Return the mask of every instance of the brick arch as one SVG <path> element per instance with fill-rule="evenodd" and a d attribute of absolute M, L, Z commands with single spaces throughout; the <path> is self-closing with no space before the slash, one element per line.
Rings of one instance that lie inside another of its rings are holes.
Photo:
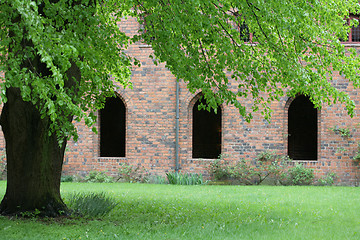
<path fill-rule="evenodd" d="M 189 103 L 187 108 L 189 113 L 189 116 L 193 114 L 190 114 L 190 112 L 192 112 L 193 107 L 198 100 L 203 96 L 203 92 L 202 94 L 201 90 L 199 90 L 194 94 L 190 94 L 187 96 L 185 101 Z M 223 104 L 222 104 L 218 106 L 221 110 L 223 113 L 224 108 Z"/>
<path fill-rule="evenodd" d="M 125 92 L 126 91 L 117 90 L 119 91 L 115 91 L 115 95 L 122 100 L 124 104 L 126 109 L 128 109 L 128 105 L 131 101 L 131 97 L 130 99 Z"/>

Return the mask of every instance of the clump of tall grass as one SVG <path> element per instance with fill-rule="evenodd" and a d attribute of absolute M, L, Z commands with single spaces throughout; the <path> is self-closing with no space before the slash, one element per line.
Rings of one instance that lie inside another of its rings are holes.
<path fill-rule="evenodd" d="M 166 173 L 166 174 L 169 184 L 180 185 L 198 185 L 206 183 L 204 182 L 202 174 L 198 174 L 194 173 L 195 174 L 187 173 L 180 173 L 175 172 L 173 173 Z"/>
<path fill-rule="evenodd" d="M 75 214 L 80 215 L 86 217 L 98 217 L 103 216 L 107 214 L 119 204 L 111 197 L 107 196 L 104 192 L 97 193 L 91 192 L 85 192 L 83 193 L 73 193 L 69 195 L 68 200 L 68 204 L 69 208 L 73 210 Z"/>

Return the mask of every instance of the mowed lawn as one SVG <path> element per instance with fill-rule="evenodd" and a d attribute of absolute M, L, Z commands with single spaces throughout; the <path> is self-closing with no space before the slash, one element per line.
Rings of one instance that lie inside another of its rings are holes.
<path fill-rule="evenodd" d="M 61 187 L 62 194 L 65 200 L 72 192 L 104 192 L 113 197 L 118 203 L 117 207 L 104 217 L 92 220 L 80 219 L 21 219 L 0 217 L 0 239 L 313 239 L 360 239 L 360 188 L 350 187 L 333 187 L 297 186 L 291 187 L 269 186 L 212 186 L 208 185 L 191 186 L 137 184 L 111 183 L 63 183 Z M 0 193 L 2 198 L 5 191 L 6 182 L 0 181 Z"/>

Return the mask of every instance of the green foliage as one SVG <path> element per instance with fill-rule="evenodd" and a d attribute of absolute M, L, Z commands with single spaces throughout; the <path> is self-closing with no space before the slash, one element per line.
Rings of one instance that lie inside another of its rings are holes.
<path fill-rule="evenodd" d="M 211 177 L 215 180 L 221 180 L 228 179 L 230 176 L 228 162 L 223 159 L 227 156 L 220 154 L 220 156 L 209 164 L 209 173 Z"/>
<path fill-rule="evenodd" d="M 62 176 L 61 177 L 61 182 L 73 182 L 74 181 L 74 177 L 70 175 L 64 175 Z"/>
<path fill-rule="evenodd" d="M 282 174 L 288 170 L 289 162 L 292 160 L 287 156 L 279 156 L 277 155 L 273 152 L 268 152 L 265 154 L 266 158 L 263 158 L 264 154 L 260 154 L 261 158 L 258 157 L 256 162 L 255 160 L 255 174 L 257 177 L 257 181 L 256 179 L 257 184 L 261 184 L 264 180 L 270 177 L 271 177 L 274 184 L 279 184 Z"/>
<path fill-rule="evenodd" d="M 354 160 L 359 161 L 360 161 L 360 152 L 359 151 L 355 153 Z"/>
<path fill-rule="evenodd" d="M 167 184 L 168 182 L 166 177 L 158 175 L 149 175 L 147 182 L 147 183 L 152 184 Z"/>
<path fill-rule="evenodd" d="M 89 192 L 85 192 L 83 193 L 74 193 L 69 195 L 68 199 L 68 205 L 74 212 L 76 214 L 86 217 L 98 217 L 103 216 L 107 214 L 119 204 L 111 197 L 107 196 L 104 192 L 99 193 Z"/>
<path fill-rule="evenodd" d="M 83 0 L 79 1 L 40 1 L 6 0 L 1 2 L 0 22 L 2 30 L 0 34 L 0 70 L 6 73 L 1 85 L 1 100 L 6 103 L 6 88 L 13 87 L 19 88 L 23 99 L 32 103 L 38 108 L 43 118 L 46 116 L 50 121 L 50 133 L 58 133 L 59 140 L 64 136 L 73 136 L 77 138 L 76 130 L 72 124 L 72 115 L 78 121 L 84 119 L 86 125 L 91 126 L 95 123 L 95 113 L 103 104 L 106 97 L 113 95 L 113 82 L 110 78 L 110 74 L 125 87 L 129 85 L 131 58 L 125 54 L 123 50 L 129 44 L 129 37 L 122 33 L 116 24 L 125 12 L 125 9 L 118 8 L 115 14 L 111 2 L 100 6 L 100 2 Z M 81 78 L 72 79 L 71 73 L 80 71 Z"/>
<path fill-rule="evenodd" d="M 288 169 L 287 173 L 282 174 L 282 184 L 287 185 L 309 185 L 313 183 L 314 177 L 314 170 L 309 168 L 306 168 L 301 164 L 296 163 L 294 167 Z"/>
<path fill-rule="evenodd" d="M 277 158 L 277 157 L 276 153 L 272 151 L 266 150 L 267 151 L 263 151 L 259 153 L 256 159 L 258 161 L 264 161 L 264 162 L 268 161 L 272 161 Z"/>
<path fill-rule="evenodd" d="M 334 132 L 334 133 L 339 134 L 343 137 L 346 138 L 350 137 L 350 130 L 349 128 L 345 128 L 333 127 L 335 128 L 330 128 L 328 129 Z"/>
<path fill-rule="evenodd" d="M 0 180 L 5 180 L 7 175 L 7 164 L 6 159 L 5 161 L 6 155 L 5 150 L 1 150 L 3 151 L 0 151 Z"/>
<path fill-rule="evenodd" d="M 254 167 L 251 166 L 248 162 L 244 160 L 240 160 L 238 163 L 233 166 L 228 167 L 228 171 L 231 178 L 231 179 L 235 180 L 239 184 L 251 185 L 255 184 L 255 177 L 256 173 Z"/>
<path fill-rule="evenodd" d="M 147 182 L 149 177 L 149 173 L 143 168 L 145 167 L 140 167 L 139 165 L 135 167 L 135 166 L 124 163 L 121 163 L 118 169 L 118 177 L 117 181 L 130 182 L 138 182 L 143 183 Z"/>
<path fill-rule="evenodd" d="M 169 184 L 180 185 L 199 185 L 204 184 L 204 182 L 202 174 L 190 173 L 179 173 L 176 172 L 172 173 L 166 173 L 166 176 L 168 180 Z"/>
<path fill-rule="evenodd" d="M 358 163 L 360 162 L 360 143 L 358 143 L 357 149 L 354 155 L 353 160 Z"/>
<path fill-rule="evenodd" d="M 244 1 L 174 1 L 146 1 L 135 8 L 144 14 L 147 23 L 141 37 L 153 47 L 156 61 L 166 62 L 168 68 L 180 79 L 184 79 L 188 84 L 188 88 L 193 92 L 200 88 L 204 94 L 209 106 L 215 108 L 221 103 L 234 104 L 248 121 L 252 115 L 243 105 L 242 100 L 250 97 L 254 99 L 253 111 L 261 109 L 266 118 L 270 116 L 269 102 L 277 99 L 285 94 L 285 88 L 291 97 L 300 92 L 310 97 L 316 107 L 321 107 L 323 103 L 330 104 L 337 101 L 344 102 L 350 115 L 353 115 L 354 103 L 349 97 L 330 84 L 333 79 L 333 72 L 339 72 L 359 86 L 359 59 L 354 49 L 344 47 L 339 41 L 339 37 L 346 37 L 351 26 L 344 25 L 344 19 L 348 19 L 349 12 L 357 13 L 360 7 L 357 0 L 303 1 L 270 1 L 262 0 L 254 2 Z M 246 23 L 250 33 L 254 33 L 251 45 L 237 31 Z M 237 81 L 239 90 L 231 92 L 229 78 Z"/>
<path fill-rule="evenodd" d="M 331 172 L 326 173 L 324 177 L 323 175 L 319 180 L 318 178 L 318 184 L 322 186 L 331 186 L 333 185 L 335 181 L 338 177 L 336 173 L 329 171 Z"/>
<path fill-rule="evenodd" d="M 89 173 L 84 179 L 85 182 L 96 183 L 108 183 L 113 182 L 113 178 L 109 176 L 104 172 L 94 171 L 90 171 Z"/>
<path fill-rule="evenodd" d="M 209 168 L 210 176 L 215 180 L 231 180 L 232 183 L 244 185 L 252 185 L 256 184 L 258 185 L 264 182 L 266 179 L 271 178 L 272 184 L 278 184 L 282 175 L 286 170 L 288 166 L 290 159 L 287 157 L 283 157 L 279 156 L 275 153 L 270 151 L 265 151 L 260 153 L 254 161 L 246 160 L 242 159 L 234 164 L 230 164 L 224 161 L 220 158 L 209 164 Z"/>
<path fill-rule="evenodd" d="M 166 66 L 177 78 L 185 80 L 191 92 L 201 89 L 209 106 L 214 108 L 223 103 L 235 105 L 247 120 L 251 119 L 251 112 L 243 106 L 242 100 L 250 97 L 254 99 L 252 110 L 256 111 L 261 107 L 266 118 L 270 115 L 269 103 L 286 94 L 284 89 L 289 89 L 290 96 L 300 93 L 308 95 L 318 108 L 324 103 L 344 102 L 349 113 L 353 115 L 354 103 L 349 96 L 332 86 L 333 72 L 338 72 L 354 83 L 355 88 L 359 86 L 359 59 L 354 49 L 343 47 L 338 38 L 346 38 L 351 26 L 344 24 L 350 13 L 357 14 L 360 8 L 357 0 L 299 1 L 285 1 L 280 4 L 276 1 L 260 0 L 251 4 L 247 1 L 161 1 L 147 0 L 142 2 L 109 0 L 103 1 L 65 1 L 2 0 L 0 4 L 1 9 L 0 16 L 0 72 L 6 73 L 1 82 L 1 100 L 6 103 L 6 89 L 12 87 L 19 88 L 23 99 L 30 102 L 38 108 L 43 118 L 47 117 L 50 122 L 49 133 L 57 133 L 59 138 L 66 136 L 78 137 L 71 116 L 75 116 L 76 121 L 84 120 L 86 125 L 93 126 L 97 110 L 102 107 L 106 97 L 113 96 L 114 85 L 111 76 L 125 87 L 132 86 L 129 82 L 131 65 L 139 65 L 139 61 L 130 57 L 125 51 L 130 43 L 142 40 L 152 45 L 155 63 L 166 62 Z M 128 17 L 137 17 L 140 22 L 147 22 L 137 36 L 129 36 L 117 27 Z M 248 38 L 239 37 L 239 30 L 245 24 L 253 35 L 252 44 L 247 44 Z M 239 90 L 233 91 L 228 83 L 230 78 L 238 82 Z M 68 74 L 75 70 L 80 72 L 81 77 L 74 79 Z"/>

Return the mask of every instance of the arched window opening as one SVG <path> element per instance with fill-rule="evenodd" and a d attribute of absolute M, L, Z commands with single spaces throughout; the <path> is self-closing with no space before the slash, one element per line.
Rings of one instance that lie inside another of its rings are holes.
<path fill-rule="evenodd" d="M 104 108 L 100 110 L 100 157 L 125 157 L 125 139 L 126 127 L 125 123 L 126 111 L 125 105 L 121 99 L 117 97 L 107 98 L 106 100 Z"/>
<path fill-rule="evenodd" d="M 303 95 L 300 95 L 293 100 L 289 107 L 288 114 L 288 154 L 291 159 L 296 160 L 317 160 L 317 141 L 318 137 L 317 116 L 317 110 L 309 99 L 309 98 Z"/>
<path fill-rule="evenodd" d="M 222 116 L 221 109 L 219 106 L 216 113 L 212 108 L 210 112 L 204 109 L 199 110 L 199 105 L 202 103 L 200 98 L 195 104 L 193 108 L 193 120 L 192 153 L 192 158 L 199 158 L 216 159 L 221 153 L 221 122 Z"/>

